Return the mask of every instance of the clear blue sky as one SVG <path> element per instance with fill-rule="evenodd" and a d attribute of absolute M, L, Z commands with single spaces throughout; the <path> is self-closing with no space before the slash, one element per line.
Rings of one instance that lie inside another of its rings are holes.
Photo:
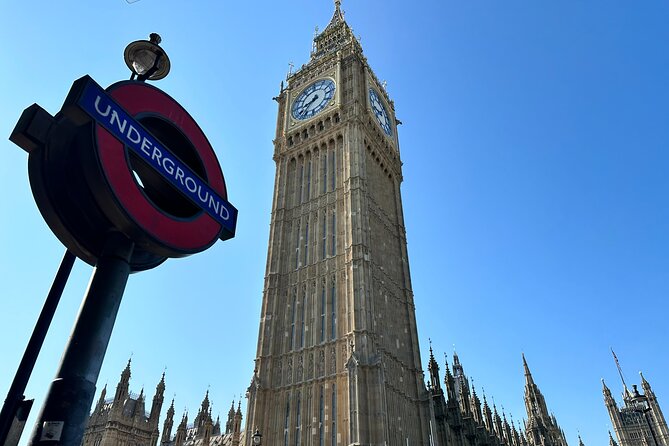
<path fill-rule="evenodd" d="M 637 382 L 642 369 L 669 414 L 667 319 L 669 288 L 669 3 L 665 1 L 454 1 L 344 0 L 343 9 L 379 79 L 385 80 L 403 126 L 398 130 L 404 169 L 403 200 L 424 368 L 429 336 L 439 357 L 456 347 L 468 375 L 517 421 L 524 416 L 521 351 L 525 354 L 537 382 L 572 445 L 579 430 L 587 446 L 606 444 L 609 421 L 602 400 L 600 378 L 604 377 L 617 396 L 621 390 L 609 348 L 615 348 L 629 381 Z M 100 377 L 98 390 L 107 382 L 113 389 L 128 358 L 133 355 L 132 390 L 144 388 L 151 398 L 165 366 L 168 402 L 175 393 L 178 416 L 185 406 L 194 414 L 209 387 L 216 414 L 226 415 L 231 399 L 243 395 L 251 377 L 256 346 L 274 175 L 272 156 L 277 93 L 291 61 L 298 67 L 307 60 L 315 25 L 323 29 L 334 11 L 331 0 L 235 2 L 154 0 L 89 2 L 64 0 L 56 2 L 2 2 L 0 36 L 0 201 L 4 209 L 0 245 L 0 396 L 6 392 L 63 252 L 35 206 L 27 178 L 26 153 L 6 140 L 22 110 L 35 101 L 52 113 L 57 113 L 74 79 L 88 73 L 103 86 L 130 76 L 121 58 L 126 44 L 158 31 L 172 62 L 172 74 L 156 84 L 181 102 L 199 122 L 217 152 L 226 177 L 230 201 L 239 208 L 238 236 L 199 255 L 170 261 L 155 270 L 131 276 Z M 26 393 L 37 400 L 27 432 L 52 380 L 92 269 L 78 262 Z"/>

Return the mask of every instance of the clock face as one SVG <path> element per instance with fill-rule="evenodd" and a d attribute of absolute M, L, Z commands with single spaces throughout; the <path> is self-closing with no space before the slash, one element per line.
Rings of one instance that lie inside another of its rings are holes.
<path fill-rule="evenodd" d="M 384 131 L 388 136 L 392 135 L 390 120 L 387 112 L 385 107 L 381 101 L 378 94 L 374 89 L 370 88 L 369 91 L 370 104 L 373 112 L 377 120 Z"/>
<path fill-rule="evenodd" d="M 292 108 L 292 117 L 299 120 L 305 120 L 312 117 L 324 109 L 328 104 L 330 100 L 334 97 L 335 87 L 334 81 L 330 79 L 321 79 L 308 86 L 299 94 L 293 103 Z"/>

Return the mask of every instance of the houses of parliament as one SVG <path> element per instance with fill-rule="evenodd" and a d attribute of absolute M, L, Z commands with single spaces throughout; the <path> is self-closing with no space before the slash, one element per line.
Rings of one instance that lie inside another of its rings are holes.
<path fill-rule="evenodd" d="M 328 25 L 315 37 L 309 61 L 290 75 L 276 97 L 278 112 L 273 154 L 276 170 L 255 367 L 247 390 L 246 415 L 234 401 L 225 420 L 213 419 L 208 393 L 194 418 L 175 414 L 173 401 L 161 425 L 160 421 L 166 377 L 159 380 L 148 412 L 148 396 L 129 392 L 130 362 L 123 371 L 113 397 L 107 397 L 106 388 L 92 411 L 82 446 L 252 446 L 254 432 L 260 432 L 265 446 L 567 446 L 566 438 L 533 377 L 527 362 L 522 356 L 525 378 L 525 421 L 516 422 L 474 389 L 457 354 L 440 367 L 430 347 L 426 374 L 420 353 L 400 189 L 403 178 L 394 103 L 366 60 L 361 45 L 344 18 L 339 0 L 335 0 L 333 16 Z M 624 407 L 619 407 L 605 385 L 604 394 L 616 437 L 610 436 L 611 446 L 669 446 L 669 431 L 650 384 L 642 378 L 642 391 L 625 389 Z"/>

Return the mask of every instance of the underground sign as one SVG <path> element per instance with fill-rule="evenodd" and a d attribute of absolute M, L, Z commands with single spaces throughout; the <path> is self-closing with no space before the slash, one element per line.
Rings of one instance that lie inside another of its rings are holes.
<path fill-rule="evenodd" d="M 161 90 L 143 82 L 131 81 L 118 82 L 104 90 L 88 75 L 74 82 L 60 113 L 53 118 L 36 104 L 26 109 L 10 139 L 29 152 L 29 175 L 35 199 L 47 223 L 62 242 L 79 257 L 93 265 L 100 255 L 109 230 L 121 231 L 136 244 L 130 267 L 135 271 L 152 268 L 169 257 L 182 257 L 205 250 L 218 239 L 225 240 L 234 237 L 238 210 L 228 202 L 224 177 L 213 149 L 199 126 L 181 105 Z"/>

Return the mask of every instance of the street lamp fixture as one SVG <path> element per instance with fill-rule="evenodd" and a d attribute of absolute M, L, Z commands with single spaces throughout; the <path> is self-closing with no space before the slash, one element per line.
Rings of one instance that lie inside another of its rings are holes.
<path fill-rule="evenodd" d="M 262 437 L 262 436 L 258 429 L 256 428 L 255 432 L 252 437 L 254 446 L 261 445 Z"/>
<path fill-rule="evenodd" d="M 168 56 L 159 45 L 162 39 L 157 33 L 151 33 L 148 40 L 139 40 L 132 42 L 125 48 L 124 57 L 127 66 L 132 72 L 131 80 L 137 79 L 138 81 L 153 80 L 160 80 L 167 76 L 170 70 L 170 62 Z"/>

